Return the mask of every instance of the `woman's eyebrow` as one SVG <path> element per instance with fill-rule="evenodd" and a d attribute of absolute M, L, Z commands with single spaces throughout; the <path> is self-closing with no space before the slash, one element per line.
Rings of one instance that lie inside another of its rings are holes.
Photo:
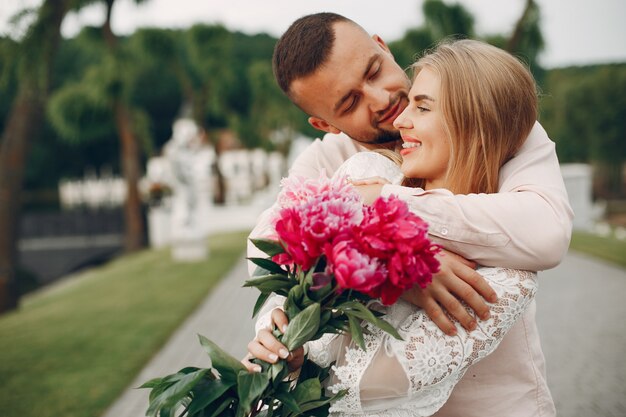
<path fill-rule="evenodd" d="M 413 100 L 417 102 L 420 101 L 429 100 L 427 101 L 435 102 L 435 99 L 432 97 L 428 95 L 424 94 L 418 94 L 420 95 L 415 95 L 413 98 Z"/>

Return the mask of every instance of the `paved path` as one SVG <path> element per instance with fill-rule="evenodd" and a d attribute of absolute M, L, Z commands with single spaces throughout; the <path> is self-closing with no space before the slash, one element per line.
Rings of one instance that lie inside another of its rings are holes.
<path fill-rule="evenodd" d="M 560 417 L 626 417 L 626 321 L 626 271 L 578 254 L 570 253 L 559 267 L 541 274 L 537 317 L 548 368 L 548 380 Z M 257 293 L 255 289 L 242 289 L 241 284 L 248 276 L 243 259 L 205 302 L 184 324 L 130 386 L 137 387 L 150 378 L 172 373 L 185 366 L 207 366 L 207 358 L 197 341 L 197 332 L 207 336 L 238 358 L 244 355 L 246 345 L 253 333 L 250 315 Z M 147 407 L 147 391 L 129 388 L 103 417 L 142 417 Z"/>
<path fill-rule="evenodd" d="M 541 273 L 539 281 L 537 320 L 547 364 L 548 383 L 557 407 L 559 417 L 626 417 L 626 270 L 598 261 L 586 256 L 570 252 L 559 268 Z"/>
<path fill-rule="evenodd" d="M 241 358 L 245 355 L 247 342 L 253 337 L 254 332 L 251 318 L 252 308 L 258 294 L 257 289 L 241 288 L 242 284 L 247 277 L 246 261 L 242 259 L 205 301 L 184 323 L 163 348 L 140 373 L 123 394 L 108 410 L 103 417 L 144 417 L 148 403 L 148 390 L 134 389 L 150 379 L 173 373 L 186 366 L 208 367 L 208 357 L 199 344 L 197 334 L 202 334 L 236 357 Z"/>

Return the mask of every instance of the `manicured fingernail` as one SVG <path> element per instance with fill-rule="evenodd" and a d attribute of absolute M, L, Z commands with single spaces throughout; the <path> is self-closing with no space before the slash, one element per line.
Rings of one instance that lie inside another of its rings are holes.
<path fill-rule="evenodd" d="M 284 359 L 285 359 L 289 356 L 289 352 L 285 349 L 280 349 L 279 352 L 279 356 Z"/>
<path fill-rule="evenodd" d="M 277 361 L 278 357 L 276 354 L 272 353 L 273 354 L 269 354 L 269 357 L 270 361 L 274 362 Z"/>
<path fill-rule="evenodd" d="M 259 365 L 255 366 L 254 365 L 253 370 L 255 372 L 261 372 L 262 370 L 261 366 L 257 366 Z"/>
<path fill-rule="evenodd" d="M 448 333 L 449 336 L 455 336 L 457 333 L 456 327 L 455 329 L 450 330 Z"/>
<path fill-rule="evenodd" d="M 485 313 L 480 316 L 482 320 L 486 320 L 490 318 L 490 314 L 491 313 L 487 312 Z"/>
<path fill-rule="evenodd" d="M 287 325 L 286 324 L 282 326 L 282 332 L 285 333 L 287 329 Z"/>
<path fill-rule="evenodd" d="M 473 322 L 470 322 L 469 326 L 469 330 L 475 330 L 477 326 L 477 325 L 476 321 L 471 321 Z"/>

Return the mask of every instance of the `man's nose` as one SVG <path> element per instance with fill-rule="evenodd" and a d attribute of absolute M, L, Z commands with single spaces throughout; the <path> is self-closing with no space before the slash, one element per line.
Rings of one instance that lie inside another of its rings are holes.
<path fill-rule="evenodd" d="M 368 102 L 369 107 L 371 112 L 380 112 L 385 110 L 389 107 L 390 101 L 390 93 L 384 89 L 379 86 L 373 85 L 368 85 L 364 90 L 364 94 Z"/>

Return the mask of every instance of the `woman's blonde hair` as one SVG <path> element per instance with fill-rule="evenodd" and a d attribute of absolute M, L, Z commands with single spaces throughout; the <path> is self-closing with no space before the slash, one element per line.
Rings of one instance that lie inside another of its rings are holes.
<path fill-rule="evenodd" d="M 439 102 L 444 118 L 444 123 L 451 145 L 451 150 L 446 179 L 446 187 L 456 194 L 481 193 L 493 193 L 498 191 L 499 171 L 502 165 L 514 156 L 528 136 L 537 118 L 537 92 L 535 82 L 527 67 L 507 52 L 483 42 L 471 40 L 457 40 L 443 42 L 412 65 L 415 76 L 424 68 L 429 68 L 439 74 L 441 85 Z"/>

